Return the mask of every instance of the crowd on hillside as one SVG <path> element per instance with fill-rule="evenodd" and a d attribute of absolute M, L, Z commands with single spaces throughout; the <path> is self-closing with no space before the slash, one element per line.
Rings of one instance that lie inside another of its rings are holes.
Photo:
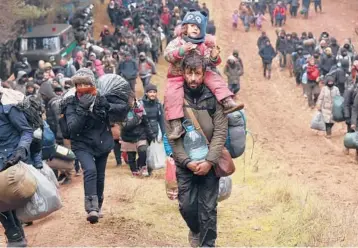
<path fill-rule="evenodd" d="M 266 21 L 265 14 L 268 13 L 270 17 L 270 21 L 272 26 L 276 26 L 281 27 L 285 25 L 288 16 L 296 19 L 298 12 L 306 18 L 308 18 L 310 9 L 311 3 L 314 4 L 314 8 L 316 13 L 322 13 L 322 1 L 320 0 L 276 0 L 259 0 L 257 1 L 243 1 L 241 2 L 238 10 L 235 10 L 232 16 L 232 23 L 234 28 L 238 27 L 239 20 L 241 20 L 246 32 L 249 31 L 251 26 L 255 27 L 259 30 L 261 29 L 264 21 Z"/>
<path fill-rule="evenodd" d="M 176 172 L 173 199 L 178 198 L 181 213 L 189 228 L 189 240 L 191 247 L 215 246 L 216 233 L 216 210 L 219 193 L 219 178 L 226 178 L 234 172 L 233 158 L 241 156 L 245 148 L 245 131 L 243 115 L 240 111 L 245 105 L 238 103 L 237 94 L 240 89 L 240 78 L 244 72 L 244 66 L 236 48 L 226 61 L 224 72 L 227 82 L 220 74 L 216 68 L 222 61 L 219 48 L 214 37 L 216 29 L 204 2 L 201 6 L 198 1 L 180 0 L 168 0 L 164 7 L 161 0 L 130 1 L 122 0 L 111 0 L 107 7 L 110 23 L 104 26 L 97 42 L 90 35 L 79 41 L 72 53 L 72 58 L 63 58 L 56 67 L 47 61 L 38 61 L 38 68 L 34 71 L 25 57 L 14 66 L 14 78 L 1 83 L 0 118 L 0 151 L 3 155 L 0 161 L 0 177 L 11 171 L 18 171 L 25 168 L 16 165 L 21 161 L 31 164 L 42 173 L 48 175 L 47 164 L 60 163 L 52 168 L 59 184 L 71 184 L 72 167 L 67 165 L 73 163 L 76 176 L 83 174 L 84 192 L 84 205 L 87 221 L 93 224 L 103 217 L 102 208 L 104 200 L 105 173 L 108 155 L 113 149 L 118 167 L 127 164 L 134 177 L 150 176 L 153 168 L 147 165 L 152 158 L 158 156 L 153 144 L 165 145 L 166 155 L 175 161 Z M 32 221 L 43 217 L 60 208 L 60 200 L 55 197 L 59 203 L 57 207 L 49 205 L 52 210 L 35 208 L 32 214 L 43 211 L 41 217 L 23 219 L 17 216 L 19 206 L 13 208 L 3 205 L 3 201 L 13 207 L 16 202 L 0 198 L 0 221 L 4 227 L 8 247 L 27 247 L 23 224 L 32 225 Z M 166 89 L 159 89 L 151 77 L 157 73 L 156 66 L 161 55 L 169 63 Z M 144 89 L 144 96 L 136 100 L 137 85 L 139 79 Z M 165 90 L 164 106 L 157 97 L 158 90 Z M 233 130 L 232 139 L 228 136 L 230 128 L 240 128 L 240 137 Z M 243 140 L 237 151 L 233 141 L 239 138 Z M 234 114 L 230 123 L 229 114 Z"/>
<path fill-rule="evenodd" d="M 316 38 L 312 32 L 303 32 L 300 37 L 295 32 L 287 33 L 282 29 L 278 29 L 276 41 L 273 46 L 265 32 L 262 33 L 257 42 L 259 53 L 263 63 L 263 73 L 264 77 L 270 79 L 272 63 L 278 53 L 280 71 L 287 70 L 295 82 L 298 87 L 302 87 L 304 96 L 308 101 L 308 106 L 312 109 L 316 109 L 322 114 L 322 118 L 324 125 L 321 131 L 326 131 L 327 138 L 331 138 L 332 128 L 335 122 L 345 121 L 347 125 L 347 133 L 356 132 L 357 124 L 358 106 L 357 87 L 358 55 L 350 39 L 346 39 L 340 42 L 333 36 L 327 32 L 323 32 Z M 334 113 L 334 109 L 339 109 L 338 114 Z M 358 152 L 356 158 L 358 162 Z"/>

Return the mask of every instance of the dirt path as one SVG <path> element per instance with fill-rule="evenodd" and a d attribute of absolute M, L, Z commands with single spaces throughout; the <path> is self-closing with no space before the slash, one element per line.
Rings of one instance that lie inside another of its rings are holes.
<path fill-rule="evenodd" d="M 309 128 L 311 118 L 314 112 L 308 109 L 306 100 L 302 96 L 302 89 L 295 86 L 294 79 L 288 77 L 288 72 L 279 71 L 278 59 L 274 59 L 272 79 L 266 81 L 263 77 L 261 62 L 257 54 L 258 53 L 256 42 L 260 32 L 253 29 L 248 33 L 243 32 L 242 26 L 234 32 L 231 27 L 230 15 L 237 6 L 237 1 L 211 1 L 211 9 L 221 9 L 213 13 L 216 20 L 219 42 L 223 49 L 224 59 L 234 48 L 238 48 L 245 65 L 245 74 L 242 83 L 241 99 L 245 102 L 249 114 L 250 128 L 258 137 L 259 144 L 272 158 L 284 173 L 291 177 L 296 177 L 304 184 L 308 183 L 317 194 L 341 204 L 346 202 L 357 203 L 358 184 L 356 178 L 358 169 L 358 165 L 354 163 L 352 157 L 343 155 L 343 133 L 339 131 L 343 125 L 339 124 L 335 126 L 332 140 L 326 140 L 322 134 L 318 135 Z M 300 18 L 294 20 L 289 18 L 284 29 L 288 32 L 295 32 L 312 31 L 316 37 L 325 30 L 332 34 L 342 43 L 344 38 L 353 37 L 355 12 L 358 8 L 358 4 L 351 1 L 344 1 L 338 6 L 335 1 L 323 1 L 324 14 L 314 14 L 307 21 Z M 274 45 L 276 41 L 275 28 L 271 28 L 269 21 L 265 23 L 264 29 L 268 34 Z M 334 18 L 327 13 L 334 13 Z"/>
<path fill-rule="evenodd" d="M 236 32 L 231 29 L 231 14 L 238 5 L 238 0 L 217 1 L 213 0 L 206 0 L 217 25 L 219 43 L 222 48 L 222 57 L 226 58 L 234 48 L 238 48 L 245 65 L 245 73 L 242 83 L 241 99 L 246 103 L 250 129 L 257 138 L 257 146 L 263 154 L 264 159 L 258 161 L 260 168 L 267 167 L 281 177 L 304 184 L 323 199 L 338 208 L 346 208 L 349 203 L 351 208 L 357 204 L 356 196 L 358 189 L 356 178 L 358 165 L 355 164 L 353 157 L 343 155 L 342 150 L 343 132 L 340 131 L 340 125 L 335 126 L 332 140 L 327 140 L 309 129 L 309 125 L 313 112 L 306 107 L 307 103 L 302 96 L 302 90 L 295 87 L 294 80 L 288 77 L 288 73 L 280 71 L 275 60 L 272 81 L 263 80 L 261 65 L 257 52 L 256 41 L 260 33 L 254 29 L 246 34 L 241 26 Z M 105 218 L 97 225 L 88 225 L 85 220 L 85 214 L 83 210 L 83 187 L 81 178 L 74 178 L 73 184 L 60 188 L 64 205 L 63 209 L 25 229 L 31 246 L 186 246 L 187 227 L 179 215 L 177 202 L 172 202 L 167 199 L 164 192 L 163 172 L 158 172 L 153 178 L 140 180 L 131 177 L 127 168 L 115 168 L 113 157 L 109 162 L 107 171 L 104 208 Z M 312 14 L 309 20 L 295 19 L 288 19 L 285 29 L 289 32 L 312 31 L 317 36 L 325 29 L 337 37 L 340 42 L 348 36 L 353 36 L 353 26 L 358 4 L 348 0 L 341 1 L 339 6 L 335 0 L 323 2 L 325 14 L 319 15 Z M 252 205 L 247 202 L 240 202 L 243 198 L 243 191 L 248 189 L 243 185 L 235 185 L 232 197 L 226 202 L 219 206 L 219 244 L 225 246 L 251 245 L 250 240 L 246 242 L 238 241 L 236 235 L 232 238 L 231 233 L 242 233 L 239 225 L 248 219 L 252 211 L 260 215 L 267 210 L 259 209 L 256 202 Z M 153 82 L 164 88 L 166 65 L 162 60 L 158 67 L 158 73 Z M 267 22 L 264 27 L 272 41 L 276 40 L 274 30 Z M 99 17 L 101 22 L 105 22 L 105 7 L 101 6 Z M 140 84 L 138 84 L 138 96 L 142 93 Z M 334 13 L 334 20 L 326 13 Z M 243 205 L 244 209 L 237 210 L 238 205 Z M 102 27 L 102 23 L 96 26 L 97 30 Z M 262 239 L 261 244 L 269 245 Z M 4 244 L 1 238 L 0 246 Z M 224 221 L 226 217 L 231 221 Z"/>

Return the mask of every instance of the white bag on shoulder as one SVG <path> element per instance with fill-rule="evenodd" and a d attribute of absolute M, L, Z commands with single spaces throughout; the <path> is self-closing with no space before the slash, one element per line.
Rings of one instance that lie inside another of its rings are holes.
<path fill-rule="evenodd" d="M 37 188 L 36 192 L 29 202 L 22 208 L 16 210 L 16 214 L 20 221 L 25 222 L 29 222 L 41 219 L 60 209 L 62 205 L 61 199 L 56 185 L 52 182 L 45 176 L 38 170 L 31 165 L 28 165 L 29 174 L 31 172 L 36 179 L 37 183 Z"/>

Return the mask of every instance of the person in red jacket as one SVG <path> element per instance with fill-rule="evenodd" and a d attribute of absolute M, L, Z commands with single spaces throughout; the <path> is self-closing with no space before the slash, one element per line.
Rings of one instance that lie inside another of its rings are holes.
<path fill-rule="evenodd" d="M 286 10 L 282 2 L 280 0 L 274 10 L 273 15 L 275 19 L 275 26 L 277 26 L 281 27 L 285 18 L 286 14 Z"/>
<path fill-rule="evenodd" d="M 169 31 L 169 27 L 171 22 L 171 15 L 168 8 L 166 7 L 164 7 L 163 12 L 160 17 L 161 23 L 162 23 L 165 35 L 167 35 Z"/>
<path fill-rule="evenodd" d="M 308 60 L 307 71 L 307 92 L 308 104 L 310 108 L 314 109 L 316 103 L 319 95 L 320 93 L 320 89 L 318 84 L 320 77 L 320 72 L 318 67 L 315 63 L 315 61 L 313 57 L 312 57 Z"/>

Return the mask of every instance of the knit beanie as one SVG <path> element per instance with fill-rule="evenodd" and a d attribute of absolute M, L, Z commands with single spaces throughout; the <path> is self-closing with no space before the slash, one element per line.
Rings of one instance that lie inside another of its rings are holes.
<path fill-rule="evenodd" d="M 185 41 L 190 42 L 194 44 L 203 43 L 205 40 L 206 31 L 207 23 L 207 14 L 204 12 L 197 11 L 193 10 L 190 10 L 184 17 L 182 22 L 181 25 L 189 24 L 193 24 L 197 25 L 200 30 L 200 33 L 198 37 L 194 38 L 187 36 L 183 37 Z"/>
<path fill-rule="evenodd" d="M 95 86 L 95 78 L 94 74 L 90 69 L 86 68 L 80 68 L 71 79 L 74 85 L 79 84 L 87 84 Z"/>
<path fill-rule="evenodd" d="M 145 87 L 145 93 L 147 93 L 152 90 L 153 90 L 157 92 L 157 86 L 150 83 Z"/>

